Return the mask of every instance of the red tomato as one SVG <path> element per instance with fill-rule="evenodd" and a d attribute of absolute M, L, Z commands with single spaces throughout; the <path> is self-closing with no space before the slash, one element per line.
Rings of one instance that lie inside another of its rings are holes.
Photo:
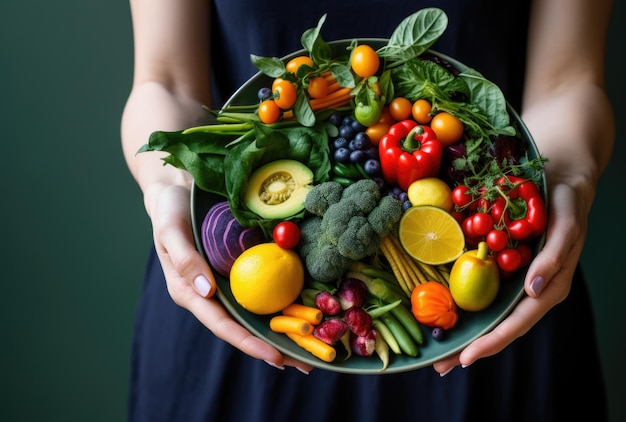
<path fill-rule="evenodd" d="M 492 251 L 497 252 L 503 250 L 507 246 L 508 242 L 508 235 L 505 231 L 498 229 L 493 229 L 487 233 L 485 240 L 488 246 Z"/>
<path fill-rule="evenodd" d="M 496 261 L 499 268 L 506 272 L 512 272 L 517 270 L 521 265 L 522 261 L 522 257 L 520 253 L 517 249 L 511 248 L 506 248 L 498 253 L 496 257 Z"/>
<path fill-rule="evenodd" d="M 459 207 L 463 207 L 469 204 L 473 199 L 472 195 L 470 193 L 470 187 L 463 185 L 457 185 L 452 191 L 452 200 L 455 205 Z"/>
<path fill-rule="evenodd" d="M 472 230 L 476 235 L 481 236 L 487 235 L 493 228 L 494 224 L 493 219 L 490 214 L 483 212 L 476 212 L 472 217 Z"/>
<path fill-rule="evenodd" d="M 290 221 L 283 221 L 275 226 L 273 233 L 273 239 L 277 245 L 284 249 L 291 249 L 298 245 L 300 241 L 301 235 L 299 227 L 294 223 Z"/>

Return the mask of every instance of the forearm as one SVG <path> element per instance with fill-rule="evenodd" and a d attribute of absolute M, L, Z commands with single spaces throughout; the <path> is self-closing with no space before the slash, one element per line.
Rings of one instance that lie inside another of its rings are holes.
<path fill-rule="evenodd" d="M 162 159 L 165 154 L 157 152 L 148 152 L 137 154 L 140 147 L 148 142 L 151 133 L 158 130 L 171 131 L 183 129 L 198 124 L 207 118 L 208 114 L 197 100 L 172 93 L 161 84 L 149 81 L 138 84 L 133 87 L 122 116 L 121 131 L 122 145 L 124 156 L 130 171 L 144 194 L 146 209 L 150 211 L 150 190 L 172 184 L 176 185 L 191 186 L 191 179 L 189 174 L 170 165 L 165 165 Z"/>

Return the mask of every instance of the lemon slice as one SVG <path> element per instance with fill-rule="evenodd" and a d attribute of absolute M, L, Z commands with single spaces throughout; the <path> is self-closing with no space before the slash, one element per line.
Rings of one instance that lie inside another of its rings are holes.
<path fill-rule="evenodd" d="M 418 261 L 431 265 L 437 265 L 449 263 L 455 260 L 464 252 L 465 242 L 464 236 L 461 226 L 451 214 L 439 207 L 424 205 L 411 207 L 404 212 L 399 224 L 399 239 L 406 252 Z"/>

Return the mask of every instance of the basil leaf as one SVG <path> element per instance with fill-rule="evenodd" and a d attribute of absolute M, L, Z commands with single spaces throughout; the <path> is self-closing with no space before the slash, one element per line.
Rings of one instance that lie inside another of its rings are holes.
<path fill-rule="evenodd" d="M 251 54 L 250 56 L 252 64 L 260 70 L 264 74 L 272 78 L 276 78 L 282 76 L 286 71 L 284 62 L 278 58 L 274 57 L 269 58 L 267 57 L 262 57 Z"/>

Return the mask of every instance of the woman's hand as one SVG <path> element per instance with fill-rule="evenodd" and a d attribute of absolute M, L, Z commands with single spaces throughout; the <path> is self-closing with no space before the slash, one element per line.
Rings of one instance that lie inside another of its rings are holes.
<path fill-rule="evenodd" d="M 189 311 L 214 334 L 252 357 L 263 360 L 276 367 L 293 366 L 308 373 L 313 367 L 282 355 L 278 350 L 253 335 L 246 329 L 237 323 L 214 296 L 216 289 L 216 283 L 210 268 L 203 257 L 197 251 L 194 245 L 190 216 L 190 191 L 186 186 L 155 184 L 146 189 L 145 201 L 152 220 L 154 241 L 157 253 L 163 268 L 168 291 L 175 303 Z"/>

